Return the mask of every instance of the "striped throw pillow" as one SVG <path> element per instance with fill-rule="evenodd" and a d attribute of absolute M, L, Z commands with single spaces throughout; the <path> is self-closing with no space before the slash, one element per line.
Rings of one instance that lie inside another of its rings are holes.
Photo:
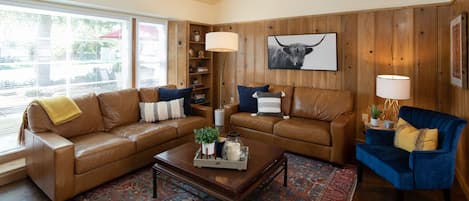
<path fill-rule="evenodd" d="M 273 93 L 267 92 L 262 92 L 258 91 L 253 94 L 253 98 L 257 98 L 258 106 L 258 110 L 257 115 L 263 115 L 272 116 L 283 117 L 283 114 L 281 110 L 281 98 L 286 95 L 282 92 Z"/>
<path fill-rule="evenodd" d="M 140 108 L 140 112 L 142 121 L 147 122 L 155 122 L 170 119 L 185 118 L 184 111 L 184 98 L 179 99 L 171 100 L 171 101 L 149 102 L 151 103 L 143 102 L 139 103 Z"/>

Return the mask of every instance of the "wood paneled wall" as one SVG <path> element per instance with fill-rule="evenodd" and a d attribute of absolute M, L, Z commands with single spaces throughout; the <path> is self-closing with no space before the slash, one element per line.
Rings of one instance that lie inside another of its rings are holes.
<path fill-rule="evenodd" d="M 447 87 L 442 93 L 448 98 L 449 105 L 443 107 L 442 110 L 464 118 L 469 121 L 469 90 L 456 87 L 450 85 L 449 68 L 449 63 L 447 67 L 443 67 L 440 72 L 445 76 L 442 80 Z M 457 160 L 457 176 L 460 181 L 462 188 L 464 191 L 468 200 L 469 200 L 469 132 L 469 126 L 466 126 L 464 131 L 459 142 Z M 469 1 L 465 0 L 456 0 L 451 7 L 450 14 L 447 15 L 452 19 L 463 12 L 469 12 Z M 449 45 L 443 44 L 447 46 L 446 47 L 448 53 L 449 51 Z M 449 57 L 449 53 L 445 55 Z M 449 37 L 449 30 L 448 32 L 448 39 Z M 443 58 L 446 59 L 450 58 Z"/>
<path fill-rule="evenodd" d="M 223 81 L 223 102 L 228 103 L 231 97 L 238 101 L 237 86 L 255 82 L 334 89 L 341 89 L 353 91 L 355 96 L 358 129 L 356 135 L 359 140 L 363 140 L 361 117 L 361 113 L 369 113 L 368 109 L 371 104 L 381 104 L 385 101 L 375 95 L 375 79 L 378 74 L 397 74 L 409 76 L 412 81 L 412 98 L 401 103 L 405 105 L 415 105 L 430 109 L 437 109 L 444 107 L 446 99 L 437 95 L 447 92 L 445 85 L 438 84 L 448 79 L 447 77 L 442 78 L 442 69 L 448 68 L 449 18 L 450 6 L 430 6 L 428 7 L 353 13 L 354 14 L 311 16 L 219 25 L 214 27 L 214 31 L 233 31 L 239 34 L 239 51 L 235 53 L 215 53 L 215 67 L 224 67 Z M 272 70 L 267 69 L 267 36 L 284 34 L 321 33 L 325 32 L 338 32 L 338 72 L 324 71 Z"/>
<path fill-rule="evenodd" d="M 368 113 L 368 107 L 372 104 L 382 104 L 384 100 L 375 95 L 375 79 L 378 74 L 397 74 L 409 76 L 412 81 L 411 99 L 400 103 L 404 105 L 412 105 L 424 108 L 448 112 L 462 117 L 469 118 L 469 91 L 454 87 L 449 84 L 449 21 L 462 11 L 469 11 L 469 2 L 464 0 L 456 0 L 455 4 L 444 6 L 429 6 L 417 8 L 408 8 L 336 15 L 307 16 L 301 17 L 219 25 L 214 27 L 214 31 L 233 31 L 239 34 L 239 51 L 235 53 L 216 53 L 214 63 L 215 68 L 224 66 L 223 83 L 223 102 L 228 103 L 231 97 L 238 101 L 236 86 L 256 82 L 335 89 L 351 90 L 355 95 L 355 109 L 357 116 L 357 140 L 363 140 L 361 117 L 361 113 Z M 267 35 L 314 33 L 338 32 L 338 60 L 339 68 L 338 72 L 314 71 L 272 70 L 267 69 Z M 467 127 L 460 141 L 457 160 L 457 174 L 466 194 L 469 195 L 469 146 L 469 133 Z"/>

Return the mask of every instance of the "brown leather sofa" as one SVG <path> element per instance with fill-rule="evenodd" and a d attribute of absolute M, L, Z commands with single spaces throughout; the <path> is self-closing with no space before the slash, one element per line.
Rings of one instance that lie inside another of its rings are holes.
<path fill-rule="evenodd" d="M 154 102 L 159 100 L 158 94 L 158 88 L 143 88 L 138 91 L 134 89 L 129 89 L 99 94 L 98 97 L 94 94 L 73 98 L 82 111 L 82 115 L 74 120 L 59 126 L 54 126 L 41 106 L 34 102 L 27 110 L 28 123 L 25 132 L 25 141 L 27 153 L 26 162 L 28 175 L 47 195 L 52 200 L 65 200 L 114 178 L 151 163 L 155 154 L 189 141 L 193 140 L 193 129 L 210 125 L 213 119 L 213 111 L 211 107 L 193 105 L 192 109 L 195 116 L 191 116 L 181 119 L 163 121 L 158 123 L 139 123 L 139 102 Z M 173 88 L 175 86 L 165 86 Z"/>
<path fill-rule="evenodd" d="M 282 111 L 291 118 L 286 120 L 281 118 L 269 116 L 253 116 L 249 113 L 242 112 L 238 112 L 239 104 L 233 104 L 225 105 L 225 126 L 230 129 L 240 132 L 241 136 L 280 146 L 286 150 L 343 165 L 350 159 L 353 153 L 353 147 L 355 135 L 355 115 L 353 111 L 353 97 L 352 93 L 348 91 L 319 89 L 315 88 L 270 85 L 269 91 L 274 92 L 284 91 L 286 96 L 282 98 Z M 256 85 L 260 84 L 251 84 L 251 86 Z"/>

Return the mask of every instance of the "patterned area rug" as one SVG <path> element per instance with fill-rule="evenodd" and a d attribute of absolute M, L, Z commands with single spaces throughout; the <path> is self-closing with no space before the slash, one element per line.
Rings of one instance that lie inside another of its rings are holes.
<path fill-rule="evenodd" d="M 356 185 L 356 169 L 353 165 L 342 168 L 335 167 L 327 163 L 292 154 L 286 154 L 288 158 L 288 187 L 283 187 L 283 173 L 279 174 L 271 184 L 253 193 L 247 200 L 258 201 L 290 200 L 301 201 L 348 201 L 352 200 Z M 100 186 L 94 189 L 79 195 L 71 200 L 78 201 L 127 201 L 131 200 L 140 201 L 154 200 L 169 201 L 215 201 L 216 199 L 186 184 L 174 180 L 168 181 L 169 178 L 158 179 L 158 199 L 152 199 L 152 172 L 151 167 L 147 167 L 140 170 L 122 177 Z M 174 181 L 178 187 L 173 185 Z"/>

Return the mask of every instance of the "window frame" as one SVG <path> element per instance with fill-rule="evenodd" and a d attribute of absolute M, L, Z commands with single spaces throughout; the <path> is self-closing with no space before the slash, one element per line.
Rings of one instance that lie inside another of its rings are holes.
<path fill-rule="evenodd" d="M 166 75 L 166 79 L 165 77 L 166 84 L 162 84 L 164 85 L 168 84 L 168 21 L 154 18 L 142 17 L 135 17 L 133 21 L 133 23 L 135 23 L 135 33 L 135 37 L 134 35 L 135 41 L 135 48 L 132 50 L 135 51 L 135 71 L 134 69 L 135 77 L 135 86 L 136 88 L 140 88 L 139 83 L 139 75 L 138 71 L 139 65 L 140 67 L 139 60 L 138 50 L 140 47 L 139 38 L 139 31 L 140 29 L 138 27 L 139 23 L 145 23 L 162 24 L 163 26 L 164 34 L 166 38 L 166 40 L 164 43 L 164 49 L 166 50 L 165 59 Z"/>
<path fill-rule="evenodd" d="M 137 54 L 136 56 L 138 42 L 134 39 L 139 35 L 135 33 L 139 30 L 137 28 L 138 22 L 157 23 L 164 24 L 164 28 L 166 36 L 165 48 L 166 52 L 166 81 L 168 81 L 168 52 L 167 54 L 168 40 L 167 36 L 168 30 L 168 20 L 166 19 L 155 17 L 148 17 L 119 11 L 105 10 L 102 8 L 93 8 L 86 4 L 80 5 L 66 5 L 62 4 L 58 1 L 46 2 L 42 1 L 38 2 L 34 1 L 20 0 L 13 1 L 9 0 L 0 0 L 0 6 L 9 6 L 20 7 L 26 9 L 36 9 L 41 10 L 47 13 L 68 13 L 72 15 L 86 16 L 89 15 L 95 18 L 112 18 L 126 21 L 129 32 L 129 38 L 127 46 L 129 50 L 128 53 L 128 60 L 126 70 L 128 74 L 124 84 L 129 88 L 135 88 L 138 83 L 137 76 Z M 17 148 L 0 152 L 0 164 L 7 163 L 22 158 L 26 156 L 25 146 L 19 146 Z"/>

